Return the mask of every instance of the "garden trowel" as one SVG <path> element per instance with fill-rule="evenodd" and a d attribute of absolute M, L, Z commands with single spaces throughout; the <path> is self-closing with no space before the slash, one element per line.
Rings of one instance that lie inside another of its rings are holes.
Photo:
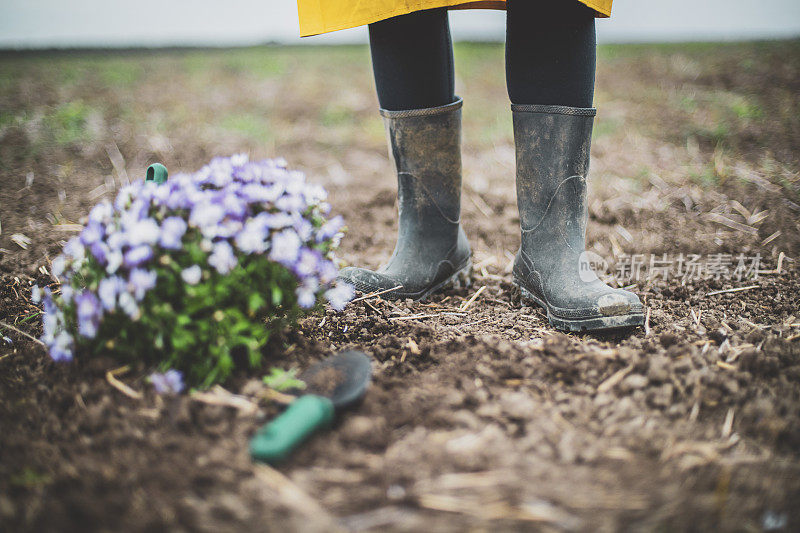
<path fill-rule="evenodd" d="M 318 429 L 329 426 L 333 422 L 335 412 L 352 405 L 362 398 L 369 384 L 371 377 L 371 364 L 369 358 L 363 353 L 355 351 L 346 351 L 332 356 L 314 365 L 304 372 L 298 377 L 307 385 L 303 395 L 294 400 L 280 416 L 260 429 L 250 441 L 250 453 L 254 460 L 270 463 L 275 463 L 283 460 L 301 443 Z"/>

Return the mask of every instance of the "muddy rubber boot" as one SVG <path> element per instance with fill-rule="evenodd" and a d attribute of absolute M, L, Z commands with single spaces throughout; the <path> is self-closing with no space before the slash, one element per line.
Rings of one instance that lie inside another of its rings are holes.
<path fill-rule="evenodd" d="M 399 234 L 395 249 L 388 263 L 376 271 L 353 267 L 343 268 L 338 276 L 354 286 L 358 290 L 366 293 L 402 287 L 381 296 L 388 299 L 410 298 L 418 300 L 453 282 L 468 280 L 471 264 L 471 250 L 460 223 L 461 158 L 460 149 L 461 101 L 460 97 L 456 102 L 440 107 L 413 110 L 395 111 L 381 110 L 387 133 L 391 155 L 398 177 Z"/>
<path fill-rule="evenodd" d="M 586 331 L 637 326 L 643 324 L 643 307 L 637 296 L 630 292 L 610 287 L 596 277 L 585 251 L 585 233 L 587 221 L 587 184 L 592 126 L 595 109 L 533 105 L 512 105 L 516 152 L 518 205 L 521 223 L 521 246 L 513 267 L 514 282 L 520 287 L 523 297 L 532 300 L 546 310 L 550 324 L 562 331 Z"/>

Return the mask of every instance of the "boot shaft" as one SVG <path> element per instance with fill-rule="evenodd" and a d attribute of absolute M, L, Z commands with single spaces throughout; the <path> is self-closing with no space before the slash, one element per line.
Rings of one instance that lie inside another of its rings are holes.
<path fill-rule="evenodd" d="M 554 232 L 562 233 L 566 240 L 583 248 L 587 216 L 586 201 L 586 177 L 589 167 L 592 126 L 596 111 L 592 108 L 575 108 L 560 106 L 512 105 L 517 171 L 516 187 L 523 238 L 531 238 L 533 233 L 548 233 L 551 240 Z"/>
<path fill-rule="evenodd" d="M 462 101 L 459 97 L 455 103 L 433 108 L 397 111 L 381 110 L 388 139 L 389 154 L 398 176 L 398 198 L 401 228 L 408 221 L 427 218 L 428 213 L 435 219 L 437 214 L 449 222 L 457 224 L 460 219 L 461 159 L 460 147 L 461 135 L 461 113 Z M 405 212 L 418 214 L 412 218 L 402 216 Z"/>

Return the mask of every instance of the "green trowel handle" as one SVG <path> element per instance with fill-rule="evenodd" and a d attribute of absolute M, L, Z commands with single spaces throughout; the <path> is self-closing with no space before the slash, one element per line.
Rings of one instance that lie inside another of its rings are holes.
<path fill-rule="evenodd" d="M 315 395 L 305 395 L 292 402 L 286 410 L 277 418 L 259 430 L 250 442 L 250 452 L 253 459 L 268 463 L 280 462 L 289 455 L 291 451 L 318 429 L 328 425 L 332 422 L 334 414 L 334 407 L 331 401 L 327 398 Z"/>
<path fill-rule="evenodd" d="M 165 166 L 159 163 L 156 163 L 151 165 L 147 168 L 145 181 L 153 181 L 158 184 L 165 183 L 168 179 L 168 172 Z"/>

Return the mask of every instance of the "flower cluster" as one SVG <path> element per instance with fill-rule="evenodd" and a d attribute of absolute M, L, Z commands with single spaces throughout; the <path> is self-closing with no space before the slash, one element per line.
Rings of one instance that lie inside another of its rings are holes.
<path fill-rule="evenodd" d="M 245 346 L 251 366 L 260 361 L 260 351 L 271 331 L 293 321 L 302 309 L 311 309 L 325 300 L 339 310 L 354 296 L 352 287 L 336 280 L 338 268 L 333 253 L 342 236 L 342 217 L 326 218 L 330 210 L 323 187 L 307 183 L 301 173 L 287 169 L 283 160 L 251 162 L 243 154 L 227 158 L 217 158 L 194 174 L 177 174 L 164 183 L 136 182 L 122 189 L 113 203 L 105 201 L 91 209 L 84 230 L 65 245 L 62 254 L 52 262 L 52 272 L 61 282 L 58 295 L 45 288 L 40 293 L 45 313 L 43 339 L 55 361 L 70 361 L 78 350 L 122 354 L 155 354 L 155 363 L 188 371 L 193 381 L 209 384 L 224 378 L 232 369 L 236 346 Z"/>

